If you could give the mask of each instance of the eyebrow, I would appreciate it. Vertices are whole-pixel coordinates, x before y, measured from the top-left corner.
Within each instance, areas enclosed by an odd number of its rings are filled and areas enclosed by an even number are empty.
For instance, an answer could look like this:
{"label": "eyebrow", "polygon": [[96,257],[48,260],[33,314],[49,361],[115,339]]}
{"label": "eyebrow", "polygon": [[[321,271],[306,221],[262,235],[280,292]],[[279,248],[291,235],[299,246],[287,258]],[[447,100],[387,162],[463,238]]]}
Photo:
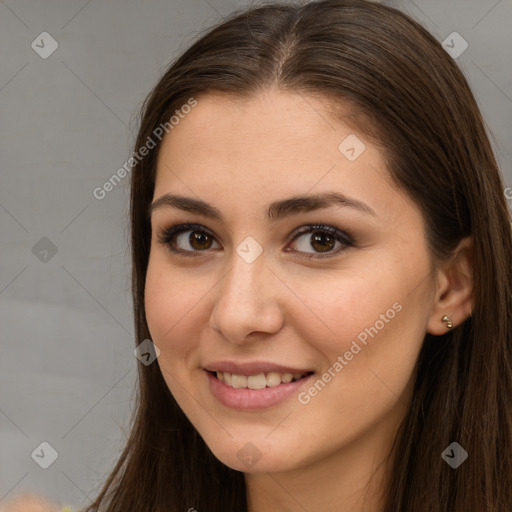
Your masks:
{"label": "eyebrow", "polygon": [[[313,195],[308,195],[296,196],[286,199],[273,202],[267,207],[267,218],[271,221],[276,221],[293,215],[316,210],[325,209],[332,206],[341,206],[353,208],[370,215],[377,216],[374,210],[366,204],[360,201],[336,192],[326,192]],[[192,213],[199,214],[212,219],[224,222],[224,217],[218,209],[202,200],[173,194],[165,194],[160,197],[151,203],[147,210],[147,217],[150,218],[153,212],[164,207],[172,207]]]}

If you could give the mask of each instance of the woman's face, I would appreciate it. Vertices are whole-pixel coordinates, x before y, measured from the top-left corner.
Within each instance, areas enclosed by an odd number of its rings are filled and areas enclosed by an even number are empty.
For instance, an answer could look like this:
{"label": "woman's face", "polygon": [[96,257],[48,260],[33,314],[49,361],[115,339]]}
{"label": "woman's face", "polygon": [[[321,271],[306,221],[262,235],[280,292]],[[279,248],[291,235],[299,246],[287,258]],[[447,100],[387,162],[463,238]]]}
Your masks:
{"label": "woman's face", "polygon": [[[364,135],[334,119],[326,100],[271,90],[244,101],[217,94],[204,94],[164,139],[158,158],[154,203],[167,194],[184,198],[158,202],[151,214],[152,238],[145,293],[146,314],[152,339],[160,351],[158,363],[171,393],[215,455],[226,465],[245,472],[284,471],[298,469],[351,452],[361,458],[385,449],[408,408],[416,360],[426,331],[434,289],[422,216],[410,199],[391,182],[382,154]],[[159,239],[170,225],[192,223],[164,242]]]}

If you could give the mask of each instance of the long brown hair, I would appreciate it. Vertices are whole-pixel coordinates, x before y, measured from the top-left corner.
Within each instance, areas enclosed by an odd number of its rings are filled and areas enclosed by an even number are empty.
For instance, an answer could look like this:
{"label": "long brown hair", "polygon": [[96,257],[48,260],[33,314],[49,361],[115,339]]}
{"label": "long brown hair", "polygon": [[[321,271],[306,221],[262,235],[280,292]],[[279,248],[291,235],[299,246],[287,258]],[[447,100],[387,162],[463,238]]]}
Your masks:
{"label": "long brown hair", "polygon": [[[361,125],[380,144],[394,182],[412,197],[424,216],[431,253],[441,260],[450,256],[462,237],[474,236],[474,307],[472,317],[439,338],[427,334],[419,356],[412,403],[394,441],[395,456],[384,512],[512,512],[512,244],[511,221],[498,168],[476,101],[461,71],[437,40],[416,22],[396,9],[362,0],[321,0],[298,5],[273,3],[235,13],[202,36],[170,66],[143,104],[135,150],[143,146],[154,131],[192,98],[201,101],[200,95],[214,90],[246,98],[272,86],[288,92],[314,94],[355,107],[352,121]],[[167,387],[157,363],[146,366],[139,363],[139,393],[125,448],[97,499],[86,511],[183,512],[193,508],[200,512],[240,512],[246,510],[244,475],[218,462],[179,407]],[[137,344],[150,337],[145,317],[144,288],[150,248],[151,226],[146,214],[153,197],[159,142],[131,171],[131,220],[133,271],[133,302]],[[440,453],[455,440],[470,454],[467,460],[455,470],[443,461]]]}

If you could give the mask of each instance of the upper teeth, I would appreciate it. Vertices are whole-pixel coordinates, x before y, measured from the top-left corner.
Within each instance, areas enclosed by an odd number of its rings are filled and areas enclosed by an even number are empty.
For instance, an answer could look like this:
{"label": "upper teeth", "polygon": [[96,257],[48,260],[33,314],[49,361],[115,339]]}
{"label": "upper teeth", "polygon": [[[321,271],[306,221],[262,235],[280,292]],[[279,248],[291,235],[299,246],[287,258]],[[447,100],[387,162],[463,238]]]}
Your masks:
{"label": "upper teeth", "polygon": [[289,383],[293,380],[298,380],[304,375],[300,373],[296,374],[288,373],[281,374],[276,372],[263,373],[249,376],[233,374],[226,372],[216,372],[217,378],[226,384],[234,388],[262,389],[266,387],[273,387],[283,383]]}

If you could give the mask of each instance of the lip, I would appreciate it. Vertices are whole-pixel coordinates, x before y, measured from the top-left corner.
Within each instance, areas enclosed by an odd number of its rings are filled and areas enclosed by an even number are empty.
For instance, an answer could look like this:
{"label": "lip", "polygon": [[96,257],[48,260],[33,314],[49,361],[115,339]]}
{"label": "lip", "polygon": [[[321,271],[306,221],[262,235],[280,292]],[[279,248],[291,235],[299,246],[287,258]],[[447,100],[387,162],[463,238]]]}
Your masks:
{"label": "lip", "polygon": [[[306,385],[315,375],[314,373],[294,382],[286,383],[282,383],[277,386],[254,390],[246,388],[233,388],[218,379],[209,371],[205,370],[205,375],[208,380],[209,390],[217,400],[223,405],[230,408],[243,411],[261,411],[277,405],[298,394],[299,390]],[[240,373],[240,375],[246,375],[246,373]],[[240,371],[240,365],[237,370]],[[227,370],[218,370],[221,371],[229,371]],[[286,373],[292,373],[292,371],[287,372]],[[255,373],[247,373],[250,375]],[[298,371],[295,373],[302,373]]]}
{"label": "lip", "polygon": [[300,373],[310,373],[314,371],[309,368],[295,368],[264,361],[258,361],[243,363],[236,363],[232,361],[218,361],[207,365],[203,368],[207,371],[212,372],[227,372],[233,374],[249,376],[272,372],[297,374]]}

